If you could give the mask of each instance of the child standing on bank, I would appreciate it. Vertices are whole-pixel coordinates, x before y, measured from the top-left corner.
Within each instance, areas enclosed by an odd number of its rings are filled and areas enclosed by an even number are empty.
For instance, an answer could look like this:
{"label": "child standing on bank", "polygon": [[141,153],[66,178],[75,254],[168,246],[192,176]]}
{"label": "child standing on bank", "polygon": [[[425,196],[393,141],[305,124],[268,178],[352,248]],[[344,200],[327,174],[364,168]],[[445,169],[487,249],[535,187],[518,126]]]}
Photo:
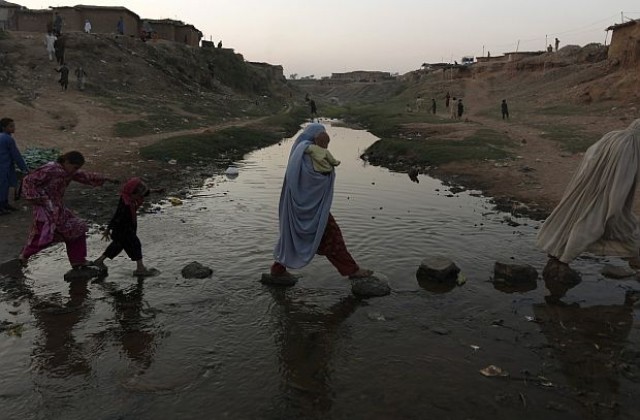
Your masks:
{"label": "child standing on bank", "polygon": [[141,243],[137,235],[137,211],[144,201],[144,197],[149,195],[150,189],[137,177],[129,180],[124,184],[121,191],[119,203],[115,213],[102,235],[105,240],[111,240],[110,244],[104,252],[94,263],[96,265],[100,267],[105,267],[104,262],[106,258],[113,259],[124,250],[130,259],[136,263],[136,269],[133,273],[134,276],[146,277],[155,275],[159,272],[154,269],[150,269],[145,266],[143,262]]}
{"label": "child standing on bank", "polygon": [[316,136],[314,144],[309,145],[304,153],[310,155],[313,165],[315,171],[327,174],[330,173],[334,170],[334,167],[340,165],[340,161],[334,158],[332,154],[327,150],[330,140],[329,135],[323,132]]}

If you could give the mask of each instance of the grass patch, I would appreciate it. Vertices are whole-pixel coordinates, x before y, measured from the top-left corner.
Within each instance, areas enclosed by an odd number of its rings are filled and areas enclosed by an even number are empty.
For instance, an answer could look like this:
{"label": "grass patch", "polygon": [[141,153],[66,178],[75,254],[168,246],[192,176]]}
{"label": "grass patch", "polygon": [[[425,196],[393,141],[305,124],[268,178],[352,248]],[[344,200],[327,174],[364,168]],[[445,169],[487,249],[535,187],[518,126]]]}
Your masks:
{"label": "grass patch", "polygon": [[200,119],[187,117],[179,115],[166,113],[160,114],[153,114],[144,119],[121,122],[117,123],[114,128],[114,133],[116,136],[129,138],[152,134],[159,132],[169,132],[206,126],[207,124]]}
{"label": "grass patch", "polygon": [[535,127],[545,131],[540,137],[557,142],[563,150],[573,153],[583,152],[600,138],[599,135],[587,133],[579,128],[574,126],[561,126],[546,125]]}
{"label": "grass patch", "polygon": [[148,159],[163,160],[167,161],[173,159],[181,163],[207,163],[222,158],[233,160],[241,159],[245,154],[256,149],[268,146],[281,140],[282,136],[277,133],[242,127],[233,127],[216,132],[179,136],[165,139],[141,149],[141,155]]}
{"label": "grass patch", "polygon": [[487,129],[480,129],[470,136],[462,140],[440,139],[436,138],[412,140],[395,138],[383,138],[369,147],[365,153],[371,163],[382,164],[388,167],[394,167],[412,165],[439,165],[455,161],[468,160],[498,160],[511,157],[512,153],[508,150],[513,144],[510,138],[499,132]]}

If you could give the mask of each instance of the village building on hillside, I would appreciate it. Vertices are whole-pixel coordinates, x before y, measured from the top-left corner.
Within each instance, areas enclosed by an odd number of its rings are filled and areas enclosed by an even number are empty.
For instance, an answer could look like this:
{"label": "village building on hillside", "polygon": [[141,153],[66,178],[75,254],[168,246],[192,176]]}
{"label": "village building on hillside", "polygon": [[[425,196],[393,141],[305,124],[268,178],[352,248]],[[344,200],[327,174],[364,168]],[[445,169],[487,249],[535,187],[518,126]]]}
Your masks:
{"label": "village building on hillside", "polygon": [[15,21],[15,13],[22,7],[19,5],[2,0],[0,0],[0,30],[10,30],[15,28],[12,27]]}
{"label": "village building on hillside", "polygon": [[90,20],[92,27],[92,32],[97,33],[116,33],[119,19],[122,18],[124,22],[124,36],[138,35],[140,18],[137,14],[122,6],[100,6],[78,5],[69,7],[52,7],[52,13],[58,12],[63,20],[62,32],[69,32],[82,31],[86,20]]}
{"label": "village building on hillside", "polygon": [[347,81],[354,82],[375,82],[379,81],[392,79],[392,75],[388,72],[374,71],[352,71],[354,72],[338,73],[332,73],[331,78],[333,80]]}
{"label": "village building on hillside", "polygon": [[199,46],[203,33],[192,25],[190,25],[178,20],[168,19],[155,20],[153,19],[145,19],[144,21],[150,25],[154,34],[154,38],[177,42],[192,46]]}
{"label": "village building on hillside", "polygon": [[19,5],[0,0],[0,29],[30,32],[45,32],[50,30],[56,12],[60,15],[63,21],[62,32],[80,32],[84,30],[86,20],[91,23],[91,32],[109,34],[118,32],[118,21],[122,19],[123,35],[130,37],[138,37],[144,32],[144,39],[153,38],[162,39],[173,42],[177,42],[196,47],[200,45],[203,34],[194,26],[177,20],[169,19],[154,20],[150,19],[143,20],[135,13],[125,7],[119,6],[102,6],[82,5],[59,7],[51,7],[47,9],[32,10]]}
{"label": "village building on hillside", "polygon": [[640,20],[633,20],[608,27],[607,31],[612,31],[612,36],[610,45],[608,51],[608,59],[613,59],[617,60],[623,65],[634,65],[640,63]]}
{"label": "village building on hillside", "polygon": [[537,56],[544,54],[544,51],[523,51],[519,52],[517,51],[515,52],[508,52],[504,53],[505,58],[506,56],[506,61],[511,62],[517,61],[521,60],[525,58]]}

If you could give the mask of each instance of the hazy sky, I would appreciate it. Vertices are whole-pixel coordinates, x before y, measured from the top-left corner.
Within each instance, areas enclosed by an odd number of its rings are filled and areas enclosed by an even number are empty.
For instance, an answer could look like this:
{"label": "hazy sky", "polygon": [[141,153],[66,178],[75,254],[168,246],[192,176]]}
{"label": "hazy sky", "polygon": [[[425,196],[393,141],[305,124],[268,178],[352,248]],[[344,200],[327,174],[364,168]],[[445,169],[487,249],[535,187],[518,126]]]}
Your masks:
{"label": "hazy sky", "polygon": [[173,18],[192,24],[204,33],[205,40],[222,41],[225,47],[233,48],[247,60],[283,65],[286,77],[295,72],[299,77],[313,75],[317,77],[354,70],[374,70],[404,73],[420,68],[422,63],[458,60],[465,55],[480,56],[490,51],[492,56],[515,50],[523,51],[544,50],[546,35],[548,44],[558,37],[562,46],[569,44],[583,45],[593,42],[604,43],[606,27],[621,22],[623,11],[625,19],[640,19],[640,0],[401,0],[322,0],[318,1],[280,0],[128,0],[115,1],[10,0],[33,9],[81,4],[102,5],[123,5],[144,18]]}

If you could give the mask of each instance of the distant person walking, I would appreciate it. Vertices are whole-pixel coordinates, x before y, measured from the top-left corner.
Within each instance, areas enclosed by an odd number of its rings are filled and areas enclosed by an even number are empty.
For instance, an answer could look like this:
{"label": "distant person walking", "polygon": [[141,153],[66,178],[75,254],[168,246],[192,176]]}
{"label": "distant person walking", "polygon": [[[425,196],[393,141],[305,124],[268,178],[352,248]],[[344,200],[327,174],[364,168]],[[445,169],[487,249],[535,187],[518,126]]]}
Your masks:
{"label": "distant person walking", "polygon": [[5,215],[17,209],[9,205],[9,192],[11,188],[16,188],[17,184],[17,177],[15,169],[16,166],[25,174],[29,171],[12,135],[15,131],[15,123],[13,119],[9,118],[1,118],[0,123],[0,215]]}
{"label": "distant person walking", "polygon": [[60,36],[63,23],[62,17],[60,16],[58,12],[55,12],[54,22],[53,25],[54,34],[59,37]]}
{"label": "distant person walking", "polygon": [[64,64],[62,64],[59,69],[55,70],[60,74],[60,78],[58,82],[60,84],[63,91],[66,91],[68,87],[68,81],[69,71],[68,67]]}
{"label": "distant person walking", "polygon": [[120,16],[119,21],[118,19],[116,30],[117,28],[117,33],[120,35],[124,35],[125,31],[125,27],[124,20],[122,16]]}
{"label": "distant person walking", "polygon": [[85,22],[84,27],[84,31],[85,33],[90,34],[92,29],[92,27],[91,23],[89,19],[86,19]]}
{"label": "distant person walking", "polygon": [[450,115],[450,119],[456,119],[457,117],[457,108],[455,104],[456,104],[456,97],[453,97],[453,102],[452,102],[450,107],[449,108]]}
{"label": "distant person walking", "polygon": [[87,75],[82,66],[80,66],[76,68],[75,73],[77,85],[77,87],[80,91],[84,91],[85,87],[85,79]]}
{"label": "distant person walking", "polygon": [[447,92],[445,98],[445,106],[448,110],[450,103],[450,99],[451,97],[449,92]]}
{"label": "distant person walking", "polygon": [[559,48],[560,40],[557,38],[555,38],[555,52],[557,52]]}
{"label": "distant person walking", "polygon": [[431,109],[432,107],[432,112],[435,116],[436,112],[436,101],[433,97],[432,100],[432,104]]}
{"label": "distant person walking", "polygon": [[462,102],[462,99],[458,99],[457,108],[457,118],[460,119],[462,118],[464,111],[464,106]]}
{"label": "distant person walking", "polygon": [[507,103],[505,99],[503,99],[501,104],[502,120],[509,119],[509,112]]}
{"label": "distant person walking", "polygon": [[57,38],[54,34],[53,32],[50,32],[45,35],[44,43],[48,54],[49,61],[53,61],[53,60],[55,53],[55,45]]}
{"label": "distant person walking", "polygon": [[309,101],[311,117],[313,120],[313,118],[317,118],[317,109],[315,101],[312,99],[309,100]]}
{"label": "distant person walking", "polygon": [[64,64],[64,60],[66,45],[66,40],[64,36],[60,35],[61,36],[58,36],[54,43],[54,47],[56,60],[59,65],[63,65]]}

